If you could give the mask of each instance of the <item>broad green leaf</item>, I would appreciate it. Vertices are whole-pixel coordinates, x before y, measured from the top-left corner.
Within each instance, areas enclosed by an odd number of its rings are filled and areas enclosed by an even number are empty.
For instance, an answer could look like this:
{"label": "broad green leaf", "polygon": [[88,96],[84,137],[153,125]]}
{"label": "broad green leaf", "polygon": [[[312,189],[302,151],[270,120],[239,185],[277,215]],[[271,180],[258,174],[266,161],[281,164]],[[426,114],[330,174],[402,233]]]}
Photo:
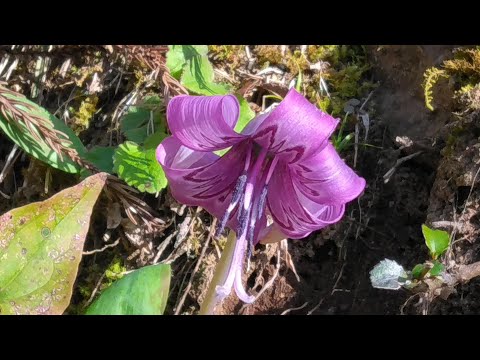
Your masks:
{"label": "broad green leaf", "polygon": [[412,278],[415,279],[420,279],[424,276],[427,271],[425,264],[417,264],[412,270]]}
{"label": "broad green leaf", "polygon": [[162,103],[161,99],[155,95],[153,96],[149,96],[144,99],[143,103],[135,106],[131,106],[128,111],[122,119],[120,125],[122,132],[128,140],[135,142],[139,144],[143,144],[146,138],[151,134],[158,131],[165,132],[165,115],[159,110]]}
{"label": "broad green leaf", "polygon": [[447,250],[450,242],[450,237],[447,231],[430,229],[430,228],[423,224],[422,227],[422,232],[424,236],[426,244],[430,251],[430,253],[433,259],[437,259],[441,255]]}
{"label": "broad green leaf", "polygon": [[[13,126],[0,112],[0,129],[14,142],[30,155],[56,168],[69,173],[80,173],[81,167],[65,155],[62,160],[51,148],[46,142],[40,142],[31,135],[23,122],[17,122],[18,126]],[[79,138],[75,134],[65,123],[54,116],[41,107],[25,98],[8,94],[2,94],[5,98],[19,101],[32,106],[34,110],[29,110],[24,106],[20,105],[16,105],[19,109],[38,116],[42,117],[50,127],[60,131],[64,133],[72,143],[69,147],[74,148],[78,153],[80,157],[84,157],[86,150]]]}
{"label": "broad green leaf", "polygon": [[182,46],[178,45],[169,45],[169,50],[167,54],[166,65],[169,70],[171,75],[178,80],[181,76],[182,70],[185,63],[185,58],[183,54]]}
{"label": "broad green leaf", "polygon": [[144,148],[147,149],[156,149],[160,143],[162,141],[168,136],[167,134],[160,132],[156,132],[148,137],[145,141],[144,144]]}
{"label": "broad green leaf", "polygon": [[227,94],[230,90],[230,85],[214,82],[214,70],[208,58],[208,46],[204,45],[170,45],[166,64],[174,78],[180,79],[182,84],[189,90],[194,93],[201,95],[216,95]]}
{"label": "broad green leaf", "polygon": [[62,314],[69,304],[76,275],[89,225],[93,207],[106,181],[106,173],[101,173],[88,178],[76,186],[64,190],[45,201],[30,204],[13,210],[0,217],[0,314]]}
{"label": "broad green leaf", "polygon": [[178,79],[181,79],[181,83],[189,90],[194,93],[201,95],[216,95],[227,94],[230,90],[230,86],[226,84],[214,83],[214,70],[207,56],[208,51],[208,47],[204,45],[172,45],[167,55],[167,64],[172,75]]}
{"label": "broad green leaf", "polygon": [[106,172],[111,174],[113,170],[113,157],[116,147],[107,147],[95,146],[90,150],[86,153],[85,158],[92,163],[102,171]]}
{"label": "broad green leaf", "polygon": [[444,270],[445,268],[443,264],[437,261],[435,261],[433,266],[430,270],[430,275],[433,276],[437,276],[441,274]]}
{"label": "broad green leaf", "polygon": [[[240,113],[238,121],[234,129],[237,133],[241,133],[251,120],[255,117],[255,113],[250,107],[247,101],[241,96],[236,96],[240,104]],[[228,148],[220,150],[214,152],[218,155],[222,156],[230,149]]]}
{"label": "broad green leaf", "polygon": [[195,56],[206,56],[208,52],[208,46],[202,45],[169,45],[169,50],[167,54],[167,59],[166,64],[172,76],[178,80],[179,80],[182,74],[183,69],[186,63],[191,60]]}
{"label": "broad green leaf", "polygon": [[119,146],[115,152],[114,157],[114,170],[128,185],[133,186],[142,192],[146,192],[154,194],[166,187],[167,181],[164,171],[156,159],[155,148],[145,149],[132,141],[127,141]]}
{"label": "broad green leaf", "polygon": [[210,63],[207,56],[195,56],[185,65],[181,79],[181,83],[189,90],[200,95],[222,95],[230,92],[230,88],[227,84],[215,83],[214,80],[214,72],[213,67]]}
{"label": "broad green leaf", "polygon": [[[85,159],[93,164],[102,171],[112,174],[113,172],[113,157],[116,147],[107,147],[95,146],[85,154]],[[80,173],[80,178],[84,179],[93,174],[91,171],[85,168],[83,168]]]}
{"label": "broad green leaf", "polygon": [[167,301],[169,292],[171,273],[170,265],[166,264],[158,264],[144,267],[128,274],[114,283],[102,293],[98,299],[87,309],[86,314],[89,315],[163,315]]}

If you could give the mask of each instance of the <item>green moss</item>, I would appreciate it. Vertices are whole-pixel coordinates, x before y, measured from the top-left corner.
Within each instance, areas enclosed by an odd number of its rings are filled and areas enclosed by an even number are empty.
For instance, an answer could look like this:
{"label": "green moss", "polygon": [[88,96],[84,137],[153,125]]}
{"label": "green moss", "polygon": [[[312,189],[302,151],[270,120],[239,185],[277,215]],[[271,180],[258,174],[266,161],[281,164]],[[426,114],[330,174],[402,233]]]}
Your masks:
{"label": "green moss", "polygon": [[341,54],[341,46],[337,45],[323,45],[319,46],[313,45],[307,46],[307,57],[310,62],[315,63],[319,61],[327,61],[332,64],[336,64],[340,60]]}
{"label": "green moss", "polygon": [[471,84],[467,84],[467,85],[461,87],[460,90],[457,91],[458,94],[465,94],[469,92],[475,88],[475,85]]}
{"label": "green moss", "polygon": [[331,109],[331,100],[328,96],[324,96],[322,99],[320,96],[317,96],[316,101],[317,106],[322,110],[322,111],[327,112]]}
{"label": "green moss", "polygon": [[[322,73],[315,73],[311,79],[311,85],[307,89],[307,97],[318,105],[322,110],[331,114],[336,117],[342,115],[345,102],[352,98],[362,98],[369,91],[373,89],[375,85],[365,79],[365,75],[370,67],[366,60],[365,49],[359,46],[333,45],[324,45],[322,46],[309,46],[307,50],[307,56],[310,62],[326,61],[330,64]],[[327,82],[331,97],[329,100],[326,95],[319,93],[319,88],[320,76]]]}
{"label": "green moss", "polygon": [[277,45],[273,46],[267,45],[269,46],[256,46],[256,53],[258,60],[259,65],[264,68],[273,65],[281,65],[287,68],[289,73],[295,77],[298,73],[300,68],[303,71],[309,69],[309,62],[305,55],[299,50],[295,50],[293,53],[288,47],[283,55],[282,52],[281,47]]}
{"label": "green moss", "polygon": [[433,89],[435,85],[440,78],[452,78],[456,89],[454,97],[454,100],[460,100],[462,96],[472,91],[476,84],[480,83],[480,49],[477,45],[476,47],[465,49],[456,49],[454,52],[454,58],[449,60],[444,61],[440,67],[431,67],[424,72],[425,80],[423,85],[425,90],[425,104],[428,109],[433,110],[432,101],[433,103]]}
{"label": "green moss", "polygon": [[[283,53],[280,45],[266,45],[254,47],[255,55],[261,68],[272,66],[283,66],[291,76],[295,76],[302,70],[305,95],[321,109],[335,116],[342,115],[345,102],[352,98],[361,98],[376,86],[364,78],[370,67],[367,62],[365,49],[361,46],[337,45],[309,45],[304,53],[297,49],[293,51],[288,46]],[[309,69],[311,65],[321,61],[325,63],[325,67],[321,71]],[[327,83],[330,97],[320,90],[319,86],[321,79]],[[225,50],[220,47],[209,48],[219,54],[226,54]]]}
{"label": "green moss", "polygon": [[[266,46],[259,46],[255,49],[257,49],[257,56],[259,65],[264,68],[273,65],[284,64],[284,57],[282,54],[280,46],[276,45],[268,45]],[[285,58],[289,56],[289,54],[286,54]],[[287,48],[286,52],[290,52]]]}
{"label": "green moss", "polygon": [[99,99],[96,95],[92,95],[87,97],[81,102],[78,110],[77,111],[72,107],[68,108],[74,119],[72,126],[74,130],[77,135],[84,130],[88,128],[93,117],[96,112]]}
{"label": "green moss", "polygon": [[91,286],[81,285],[79,287],[79,291],[83,298],[89,298],[91,296],[92,290],[90,287]]}
{"label": "green moss", "polygon": [[432,103],[433,103],[433,86],[438,82],[440,78],[447,78],[450,76],[446,72],[435,67],[433,67],[426,70],[424,74],[424,84],[423,82],[425,100],[425,104],[428,109],[432,111],[434,110]]}
{"label": "green moss", "polygon": [[80,68],[75,67],[77,66],[72,65],[70,72],[74,76],[74,80],[77,86],[81,88],[85,83],[86,81],[91,79],[95,73],[100,73],[103,71],[103,67],[101,63],[97,63],[99,64],[91,65],[87,65]]}
{"label": "green moss", "polygon": [[245,45],[208,45],[209,55],[214,62],[221,62],[232,71],[240,66],[244,57],[245,52]]}
{"label": "green moss", "polygon": [[123,259],[117,256],[112,261],[109,266],[105,271],[106,285],[104,288],[106,288],[112,284],[115,281],[122,278],[127,270],[123,262]]}
{"label": "green moss", "polygon": [[335,117],[342,115],[344,111],[343,111],[345,103],[348,100],[342,96],[337,96],[335,95],[331,98],[330,103],[330,110],[331,114]]}
{"label": "green moss", "polygon": [[240,53],[244,51],[244,46],[240,45],[208,45],[209,52],[215,60],[225,61],[229,62],[233,62],[237,61],[240,56]]}
{"label": "green moss", "polygon": [[202,245],[200,240],[197,236],[193,236],[189,238],[189,242],[188,255],[190,257],[195,258],[199,256]]}
{"label": "green moss", "polygon": [[113,259],[109,264],[106,270],[104,271],[105,264],[102,266],[96,263],[88,266],[88,271],[84,271],[86,275],[76,282],[76,287],[80,296],[80,298],[76,301],[72,301],[68,308],[66,313],[71,314],[83,314],[85,311],[85,307],[98,283],[98,282],[104,272],[105,276],[102,281],[97,290],[100,292],[112,285],[115,281],[123,277],[127,269],[124,264],[124,260],[118,254]]}
{"label": "green moss", "polygon": [[220,249],[223,251],[226,245],[227,241],[227,237],[220,237],[217,241],[217,243]]}
{"label": "green moss", "polygon": [[145,70],[144,70],[136,68],[134,69],[135,83],[135,88],[139,88],[146,80],[146,75]]}
{"label": "green moss", "polygon": [[464,76],[464,78],[468,78],[468,81],[474,82],[478,82],[480,79],[480,50],[479,46],[474,48],[464,49],[457,49],[454,54],[454,59],[444,61],[443,66],[448,73],[452,75],[455,74]]}
{"label": "green moss", "polygon": [[75,65],[71,65],[70,69],[70,73],[73,75],[76,75],[80,73],[80,69]]}
{"label": "green moss", "polygon": [[330,80],[335,92],[345,98],[355,97],[359,95],[361,82],[360,81],[364,72],[368,69],[368,65],[359,65],[355,64],[353,65],[348,65],[340,70],[333,73]]}
{"label": "green moss", "polygon": [[286,66],[289,68],[290,72],[293,76],[295,76],[299,73],[299,69],[303,71],[309,69],[309,63],[307,59],[304,54],[302,54],[300,50],[295,50],[293,54],[288,54],[291,56],[287,56],[285,62]]}

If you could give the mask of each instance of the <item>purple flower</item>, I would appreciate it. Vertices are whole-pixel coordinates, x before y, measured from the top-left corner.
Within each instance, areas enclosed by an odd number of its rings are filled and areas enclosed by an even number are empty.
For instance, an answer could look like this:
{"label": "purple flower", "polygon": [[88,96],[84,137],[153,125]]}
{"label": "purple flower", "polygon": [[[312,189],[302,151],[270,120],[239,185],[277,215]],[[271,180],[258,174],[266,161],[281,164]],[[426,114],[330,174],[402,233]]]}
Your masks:
{"label": "purple flower", "polygon": [[[240,107],[235,96],[179,96],[172,99],[168,105],[167,116],[172,136],[165,139],[157,148],[157,157],[168,178],[173,196],[181,203],[194,206],[201,206],[221,220],[218,233],[228,226],[236,231],[237,237],[234,254],[222,286],[217,287],[218,297],[228,296],[233,286],[240,300],[249,303],[255,299],[246,293],[242,283],[242,275],[245,255],[259,240],[267,228],[266,211],[272,216],[274,230],[294,239],[302,238],[314,231],[336,222],[343,216],[346,203],[358,197],[365,187],[365,181],[343,162],[328,139],[338,124],[337,120],[319,110],[293,88],[272,112],[260,115],[250,122],[240,135],[233,130],[238,119]],[[213,151],[232,147],[223,157],[216,156]]]}

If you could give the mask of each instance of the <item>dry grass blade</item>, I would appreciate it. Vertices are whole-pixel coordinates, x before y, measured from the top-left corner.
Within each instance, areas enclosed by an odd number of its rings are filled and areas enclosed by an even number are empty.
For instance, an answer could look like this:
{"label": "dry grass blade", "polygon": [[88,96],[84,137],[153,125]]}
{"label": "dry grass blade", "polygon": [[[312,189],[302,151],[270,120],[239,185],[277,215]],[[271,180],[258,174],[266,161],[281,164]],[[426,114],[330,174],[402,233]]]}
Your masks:
{"label": "dry grass blade", "polygon": [[26,97],[21,94],[10,90],[0,84],[0,112],[6,121],[18,128],[18,123],[23,123],[33,138],[40,142],[46,142],[59,156],[63,161],[63,155],[65,154],[77,162],[78,154],[74,149],[67,147],[72,144],[68,139],[67,135],[60,131],[52,128],[46,120],[40,116],[35,115],[21,109],[19,106],[23,106],[28,110],[34,110],[31,105],[16,99],[9,99],[9,95],[13,97],[22,99]]}
{"label": "dry grass blade", "polygon": [[122,203],[125,211],[130,220],[137,225],[138,223],[136,216],[146,225],[147,232],[156,234],[162,232],[165,227],[165,222],[152,214],[153,212],[149,205],[131,193],[137,191],[125,184],[120,179],[113,175],[109,175],[107,181],[107,190],[109,194],[115,200]]}
{"label": "dry grass blade", "polygon": [[168,50],[167,46],[156,45],[150,46],[122,45],[116,45],[111,47],[118,52],[123,54],[128,62],[135,62],[141,66],[146,66],[152,70],[157,71],[162,81],[165,98],[172,96],[184,94],[188,94],[188,92],[182,84],[171,75],[166,65],[166,58],[165,56]]}
{"label": "dry grass blade", "polygon": [[8,173],[12,167],[14,163],[21,153],[21,152],[18,151],[19,147],[15,144],[11,151],[6,160],[5,164],[3,168],[0,172],[0,184],[3,182]]}

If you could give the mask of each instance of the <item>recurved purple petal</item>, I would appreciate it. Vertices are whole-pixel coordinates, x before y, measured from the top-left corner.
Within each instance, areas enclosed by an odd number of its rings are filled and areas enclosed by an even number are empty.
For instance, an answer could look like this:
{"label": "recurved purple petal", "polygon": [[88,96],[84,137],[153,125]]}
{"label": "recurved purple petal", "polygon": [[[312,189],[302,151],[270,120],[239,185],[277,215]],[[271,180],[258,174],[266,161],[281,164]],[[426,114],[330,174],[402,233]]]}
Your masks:
{"label": "recurved purple petal", "polygon": [[276,224],[284,234],[291,238],[302,238],[314,231],[336,222],[343,216],[345,208],[344,204],[322,204],[314,202],[302,194],[295,185],[292,179],[292,175],[287,164],[278,164],[272,177],[269,184],[269,191],[267,197],[267,204],[273,219]]}
{"label": "recurved purple petal", "polygon": [[179,96],[175,97],[169,102],[167,110],[167,119],[169,127],[172,133],[182,144],[191,149],[199,151],[210,151],[220,150],[231,146],[241,141],[245,136],[237,133],[233,130],[238,120],[240,108],[238,101],[234,95],[227,95],[225,96]]}
{"label": "recurved purple petal", "polygon": [[328,144],[328,139],[338,124],[338,120],[319,110],[304,97],[292,88],[281,103],[270,113],[268,117],[261,118],[255,123],[253,136],[254,141],[276,154],[284,161],[288,163],[294,163],[308,157],[324,148]]}
{"label": "recurved purple petal", "polygon": [[[196,151],[186,147],[172,135],[161,142],[156,151],[157,159],[162,166],[168,180],[173,197],[181,203],[192,206],[201,206],[216,217],[221,218],[230,202],[233,188],[244,167],[245,152],[247,144],[243,143],[236,145],[221,158],[213,153]],[[232,219],[228,224],[235,229],[236,221],[235,214],[232,214]]]}
{"label": "recurved purple petal", "polygon": [[304,195],[316,203],[327,204],[340,204],[348,202],[358,197],[364,190],[366,183],[364,179],[360,177],[342,160],[333,146],[329,142],[326,147],[321,151],[301,161],[291,165],[294,184]]}

